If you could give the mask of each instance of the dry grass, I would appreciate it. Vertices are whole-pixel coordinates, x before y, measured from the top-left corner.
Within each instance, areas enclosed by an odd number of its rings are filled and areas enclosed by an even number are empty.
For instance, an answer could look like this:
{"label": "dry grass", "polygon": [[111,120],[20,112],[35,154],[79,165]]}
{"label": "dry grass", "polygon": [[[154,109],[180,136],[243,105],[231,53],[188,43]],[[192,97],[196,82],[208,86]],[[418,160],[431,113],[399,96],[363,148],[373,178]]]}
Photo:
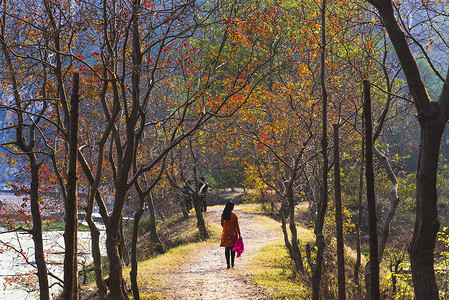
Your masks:
{"label": "dry grass", "polygon": [[[138,272],[138,281],[141,299],[164,299],[164,297],[159,291],[161,286],[165,285],[164,277],[167,272],[175,268],[181,264],[195,251],[206,244],[217,243],[221,235],[221,229],[215,224],[211,224],[207,223],[207,229],[212,237],[206,241],[199,241],[199,233],[196,224],[196,219],[192,213],[187,221],[177,217],[168,221],[162,225],[164,232],[173,239],[178,241],[179,246],[172,248],[165,253],[139,263]],[[129,281],[129,276],[130,268],[124,268],[124,274],[125,280]]]}
{"label": "dry grass", "polygon": [[[298,238],[301,242],[301,246],[304,264],[306,269],[304,274],[295,273],[292,261],[282,239],[278,242],[265,245],[241,274],[252,279],[254,283],[263,288],[275,299],[311,299],[311,269],[307,261],[304,250],[305,244],[309,243],[313,246],[315,242],[315,237],[312,231],[298,224]],[[218,224],[207,224],[212,239],[204,242],[195,240],[198,232],[194,215],[192,214],[188,220],[177,217],[166,221],[161,228],[171,239],[180,241],[178,246],[171,249],[166,253],[139,263],[138,280],[141,293],[141,299],[164,299],[160,288],[166,285],[164,278],[171,270],[176,268],[184,262],[192,253],[206,244],[216,243],[220,240],[221,230]],[[335,241],[328,241],[325,266],[323,266],[323,280],[327,295],[335,295],[336,289],[336,272]],[[239,209],[244,212],[256,214],[254,221],[268,228],[281,231],[279,222],[263,215],[261,204],[240,204]],[[356,254],[351,248],[345,246],[348,299],[355,299],[356,289],[353,276],[353,270]],[[363,256],[360,271],[360,281],[363,285],[363,270],[367,260]],[[124,272],[125,278],[129,282],[129,268],[125,268]],[[389,278],[390,274],[383,269],[383,278]],[[314,260],[314,254],[312,249],[312,260]]]}
{"label": "dry grass", "polygon": [[[307,281],[303,278],[298,278],[299,274],[295,274],[293,264],[288,252],[283,241],[281,240],[278,242],[265,245],[256,256],[249,269],[245,270],[245,274],[251,277],[256,284],[262,287],[275,299],[308,299],[308,290]],[[308,229],[298,225],[298,238],[303,245],[314,240],[314,234]],[[265,226],[281,231],[279,222],[265,216],[258,216],[254,218]]]}
{"label": "dry grass", "polygon": [[265,213],[263,211],[263,207],[261,204],[255,203],[250,203],[248,204],[240,204],[239,207],[241,211],[247,213],[261,214]]}

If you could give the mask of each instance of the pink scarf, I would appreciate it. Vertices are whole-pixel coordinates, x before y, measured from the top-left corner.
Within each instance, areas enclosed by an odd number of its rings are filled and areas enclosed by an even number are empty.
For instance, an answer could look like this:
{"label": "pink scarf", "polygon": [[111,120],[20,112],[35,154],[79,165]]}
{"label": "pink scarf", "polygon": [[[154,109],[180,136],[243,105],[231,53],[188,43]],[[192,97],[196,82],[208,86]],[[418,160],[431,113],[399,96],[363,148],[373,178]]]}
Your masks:
{"label": "pink scarf", "polygon": [[244,251],[244,246],[243,239],[240,237],[239,237],[236,242],[232,250],[237,252],[237,258],[239,258]]}

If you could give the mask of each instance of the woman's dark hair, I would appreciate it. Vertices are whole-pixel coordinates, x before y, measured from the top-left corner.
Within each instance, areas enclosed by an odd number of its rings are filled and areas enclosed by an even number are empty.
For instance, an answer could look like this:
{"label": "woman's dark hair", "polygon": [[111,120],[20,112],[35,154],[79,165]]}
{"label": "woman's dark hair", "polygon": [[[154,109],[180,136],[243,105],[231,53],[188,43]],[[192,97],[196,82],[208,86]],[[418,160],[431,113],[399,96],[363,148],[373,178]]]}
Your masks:
{"label": "woman's dark hair", "polygon": [[234,203],[231,201],[227,201],[225,207],[223,211],[222,216],[224,220],[230,220],[231,218],[231,213],[234,207]]}

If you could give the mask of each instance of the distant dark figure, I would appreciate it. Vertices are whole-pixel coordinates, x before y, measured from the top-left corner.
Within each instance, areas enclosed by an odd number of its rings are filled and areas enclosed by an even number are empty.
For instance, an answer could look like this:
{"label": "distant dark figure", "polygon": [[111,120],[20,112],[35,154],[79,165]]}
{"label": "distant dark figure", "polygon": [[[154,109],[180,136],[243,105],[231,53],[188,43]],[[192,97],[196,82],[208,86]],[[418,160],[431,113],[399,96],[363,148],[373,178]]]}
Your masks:
{"label": "distant dark figure", "polygon": [[234,267],[235,252],[232,249],[236,243],[237,239],[241,236],[237,215],[233,211],[234,203],[229,200],[226,204],[223,212],[221,218],[222,234],[220,246],[225,248],[225,256],[227,264],[227,268]]}
{"label": "distant dark figure", "polygon": [[206,212],[207,210],[207,203],[206,199],[208,187],[208,185],[205,181],[205,180],[204,176],[201,176],[198,184],[199,188],[199,191],[198,191],[202,207],[203,212]]}

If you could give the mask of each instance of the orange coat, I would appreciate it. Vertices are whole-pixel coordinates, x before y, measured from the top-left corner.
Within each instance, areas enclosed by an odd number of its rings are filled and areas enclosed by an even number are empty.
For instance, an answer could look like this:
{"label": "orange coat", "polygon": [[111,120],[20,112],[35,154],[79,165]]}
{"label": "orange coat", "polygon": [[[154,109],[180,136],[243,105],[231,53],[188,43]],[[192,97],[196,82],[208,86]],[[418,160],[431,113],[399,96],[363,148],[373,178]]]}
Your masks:
{"label": "orange coat", "polygon": [[222,235],[220,247],[233,247],[235,244],[237,240],[238,236],[240,236],[240,230],[238,222],[238,218],[236,214],[233,212],[231,212],[231,219],[229,220],[225,220],[221,216]]}

